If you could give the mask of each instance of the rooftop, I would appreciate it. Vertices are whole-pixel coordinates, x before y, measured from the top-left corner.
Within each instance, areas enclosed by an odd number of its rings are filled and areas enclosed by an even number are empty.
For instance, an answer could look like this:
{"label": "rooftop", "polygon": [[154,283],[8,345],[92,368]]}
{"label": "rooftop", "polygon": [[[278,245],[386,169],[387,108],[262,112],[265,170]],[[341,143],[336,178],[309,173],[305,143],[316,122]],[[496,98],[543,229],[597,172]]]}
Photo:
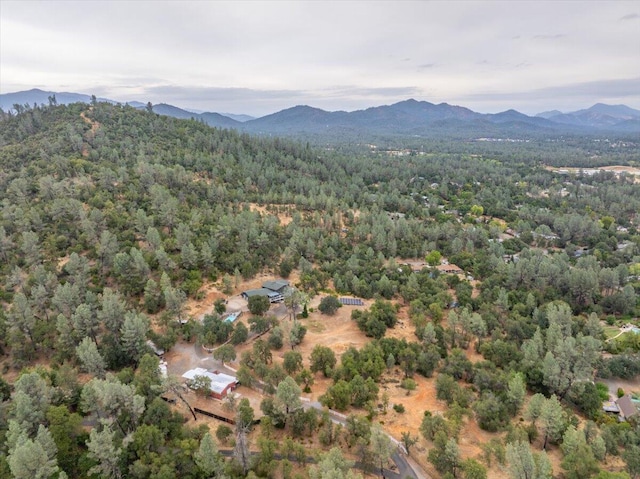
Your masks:
{"label": "rooftop", "polygon": [[270,289],[264,288],[260,288],[258,289],[253,289],[242,292],[248,297],[257,296],[272,296],[280,294],[276,291]]}
{"label": "rooftop", "polygon": [[625,395],[617,400],[616,402],[620,410],[621,416],[625,418],[629,418],[638,413],[638,411],[635,405],[632,401],[630,395]]}
{"label": "rooftop", "polygon": [[435,267],[442,272],[446,272],[451,271],[461,273],[463,273],[463,270],[461,268],[454,264],[442,264]]}
{"label": "rooftop", "polygon": [[192,380],[197,376],[201,376],[209,378],[211,382],[211,391],[220,394],[231,384],[237,383],[237,379],[233,376],[218,372],[210,372],[203,368],[195,368],[184,373],[182,377],[188,380]]}
{"label": "rooftop", "polygon": [[286,280],[280,279],[276,280],[273,280],[264,282],[261,287],[274,291],[279,291],[286,287],[288,287],[290,283]]}

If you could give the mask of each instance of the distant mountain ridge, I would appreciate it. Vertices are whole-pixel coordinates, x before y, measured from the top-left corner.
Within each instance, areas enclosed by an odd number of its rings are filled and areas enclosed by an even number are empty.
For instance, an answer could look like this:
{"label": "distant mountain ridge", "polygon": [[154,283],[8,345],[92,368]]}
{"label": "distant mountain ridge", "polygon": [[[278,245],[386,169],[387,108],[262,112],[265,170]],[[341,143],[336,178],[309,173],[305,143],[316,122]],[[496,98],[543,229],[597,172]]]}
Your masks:
{"label": "distant mountain ridge", "polygon": [[[228,115],[212,112],[198,113],[163,103],[153,105],[153,111],[159,114],[184,119],[196,119],[215,127],[236,129],[256,134],[279,135],[287,136],[304,134],[319,135],[333,134],[348,135],[386,134],[419,136],[424,135],[501,135],[524,134],[592,133],[602,131],[629,133],[640,132],[640,111],[624,105],[609,105],[598,103],[587,109],[566,113],[555,110],[544,112],[534,116],[529,116],[512,109],[495,114],[482,114],[461,106],[408,99],[391,105],[384,105],[350,112],[340,111],[331,112],[305,105],[294,106],[256,119],[247,115]],[[57,103],[90,102],[92,97],[83,94],[62,92],[50,92],[35,89],[27,91],[0,95],[0,108],[8,111],[15,104],[48,104],[50,97],[55,96]],[[127,103],[136,108],[145,108],[147,103],[133,101]],[[97,100],[119,103],[108,99]]]}
{"label": "distant mountain ridge", "polygon": [[636,127],[640,126],[640,111],[631,108],[625,105],[609,105],[598,103],[589,108],[567,113],[556,111],[541,113],[536,116],[542,117],[554,122],[567,125],[605,129],[613,127],[617,130],[627,129],[632,130]]}

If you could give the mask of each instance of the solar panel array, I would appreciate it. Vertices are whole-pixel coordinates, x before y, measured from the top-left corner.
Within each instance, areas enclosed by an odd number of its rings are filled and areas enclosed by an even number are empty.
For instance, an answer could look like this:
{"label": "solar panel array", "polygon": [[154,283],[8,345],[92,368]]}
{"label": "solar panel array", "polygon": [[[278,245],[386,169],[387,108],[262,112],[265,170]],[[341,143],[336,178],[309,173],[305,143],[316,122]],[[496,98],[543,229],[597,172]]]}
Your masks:
{"label": "solar panel array", "polygon": [[364,305],[363,301],[361,299],[357,298],[349,298],[343,297],[338,300],[344,305],[351,305],[360,306]]}

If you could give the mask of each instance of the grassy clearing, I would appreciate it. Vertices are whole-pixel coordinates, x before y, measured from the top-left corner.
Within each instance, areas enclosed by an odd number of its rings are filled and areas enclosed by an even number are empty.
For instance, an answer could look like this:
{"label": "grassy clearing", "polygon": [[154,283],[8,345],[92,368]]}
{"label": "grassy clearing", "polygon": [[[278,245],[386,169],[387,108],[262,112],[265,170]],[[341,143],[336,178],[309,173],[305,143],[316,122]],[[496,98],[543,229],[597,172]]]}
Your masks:
{"label": "grassy clearing", "polygon": [[613,337],[620,333],[620,329],[618,327],[612,326],[607,326],[604,328],[604,332],[606,339],[612,338]]}

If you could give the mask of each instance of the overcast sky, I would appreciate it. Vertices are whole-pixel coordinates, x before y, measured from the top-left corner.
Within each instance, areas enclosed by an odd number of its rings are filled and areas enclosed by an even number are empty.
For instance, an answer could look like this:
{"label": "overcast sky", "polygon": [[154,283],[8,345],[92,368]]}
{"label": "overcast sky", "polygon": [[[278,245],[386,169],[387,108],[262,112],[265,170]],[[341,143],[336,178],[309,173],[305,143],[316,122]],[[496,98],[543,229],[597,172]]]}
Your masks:
{"label": "overcast sky", "polygon": [[640,109],[640,1],[430,1],[373,1],[225,2],[113,1],[45,2],[0,0],[0,94],[29,89],[86,93],[121,101],[163,102],[190,109],[263,115],[302,103],[327,110],[352,110],[392,103],[409,98],[461,105],[480,112],[496,112],[511,108],[530,114],[552,109],[567,111],[588,107],[597,102],[623,104]]}

